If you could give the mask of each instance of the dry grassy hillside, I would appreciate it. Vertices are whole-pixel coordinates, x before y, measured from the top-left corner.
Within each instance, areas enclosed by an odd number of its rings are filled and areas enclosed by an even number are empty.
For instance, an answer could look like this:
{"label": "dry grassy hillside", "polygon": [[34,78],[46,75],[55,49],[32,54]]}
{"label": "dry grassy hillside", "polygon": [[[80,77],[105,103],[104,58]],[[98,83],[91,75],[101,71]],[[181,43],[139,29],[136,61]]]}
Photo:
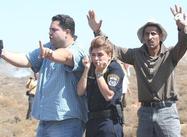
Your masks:
{"label": "dry grassy hillside", "polygon": [[[32,121],[28,120],[25,120],[25,117],[27,109],[27,97],[25,94],[25,83],[27,79],[27,77],[21,78],[17,78],[11,77],[6,75],[2,69],[6,71],[1,65],[0,67],[0,86],[1,84],[0,93],[0,137],[33,137],[35,136],[35,132],[37,125],[37,121],[33,120]],[[184,57],[180,62],[177,69],[176,70],[176,75],[177,89],[179,93],[180,97],[180,99],[177,104],[178,104],[178,107],[181,120],[182,128],[182,133],[183,137],[187,137],[187,101],[187,65],[187,57]],[[127,106],[125,110],[125,118],[126,116],[125,129],[126,137],[136,137],[135,133],[137,126],[137,119],[136,112],[138,108],[137,95],[136,81],[135,76],[133,69],[131,69],[131,75],[130,82],[131,94],[127,95]]]}
{"label": "dry grassy hillside", "polygon": [[[31,121],[25,120],[25,117],[27,109],[27,97],[25,94],[25,89],[26,91],[25,84],[27,80],[27,77],[18,78],[12,77],[9,74],[16,76],[18,71],[14,71],[16,72],[12,74],[13,70],[16,70],[13,67],[8,65],[1,62],[0,69],[0,119],[0,137],[34,137],[35,133],[36,123],[36,121]],[[21,71],[22,75],[26,71]]]}

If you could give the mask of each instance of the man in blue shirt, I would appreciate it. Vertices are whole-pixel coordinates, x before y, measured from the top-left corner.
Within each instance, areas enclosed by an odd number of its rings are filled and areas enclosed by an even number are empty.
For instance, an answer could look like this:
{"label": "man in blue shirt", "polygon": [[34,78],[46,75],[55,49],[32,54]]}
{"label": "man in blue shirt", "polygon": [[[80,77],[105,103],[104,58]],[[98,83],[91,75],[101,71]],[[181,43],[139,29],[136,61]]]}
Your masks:
{"label": "man in blue shirt", "polygon": [[37,132],[37,137],[82,137],[84,130],[86,119],[87,110],[84,96],[80,97],[77,95],[76,88],[77,83],[83,70],[82,62],[81,61],[83,56],[85,56],[84,52],[80,48],[75,41],[76,37],[74,34],[75,32],[75,25],[74,21],[70,16],[66,15],[57,15],[52,18],[52,20],[49,31],[50,42],[44,45],[40,41],[40,48],[34,50],[25,55],[16,54],[6,51],[2,49],[1,57],[8,62],[18,67],[31,67],[34,72],[38,72],[40,73],[38,81],[38,85],[33,105],[32,116],[40,121]]}

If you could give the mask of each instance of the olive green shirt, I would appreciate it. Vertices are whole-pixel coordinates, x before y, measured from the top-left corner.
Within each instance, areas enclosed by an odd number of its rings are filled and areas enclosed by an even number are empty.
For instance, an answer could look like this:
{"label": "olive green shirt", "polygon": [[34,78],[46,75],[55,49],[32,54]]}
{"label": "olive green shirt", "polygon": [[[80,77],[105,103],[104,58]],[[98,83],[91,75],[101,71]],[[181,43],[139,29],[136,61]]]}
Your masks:
{"label": "olive green shirt", "polygon": [[182,33],[184,32],[179,32],[178,39],[178,43],[173,47],[168,48],[163,45],[165,44],[161,44],[161,48],[160,53],[157,57],[153,57],[149,56],[146,45],[142,45],[141,47],[137,48],[129,49],[118,47],[114,45],[115,55],[118,58],[122,61],[129,64],[133,65],[136,73],[137,78],[138,90],[138,98],[140,102],[146,102],[164,100],[170,99],[177,100],[177,93],[175,89],[175,83],[174,70],[176,66],[179,61],[183,56],[185,53],[187,49],[187,34]]}

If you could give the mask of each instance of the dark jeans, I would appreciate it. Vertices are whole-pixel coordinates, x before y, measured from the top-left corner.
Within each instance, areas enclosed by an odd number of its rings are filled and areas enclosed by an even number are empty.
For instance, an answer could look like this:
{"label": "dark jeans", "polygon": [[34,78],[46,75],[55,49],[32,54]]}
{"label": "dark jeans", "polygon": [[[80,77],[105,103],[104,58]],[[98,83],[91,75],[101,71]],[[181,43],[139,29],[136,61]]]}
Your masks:
{"label": "dark jeans", "polygon": [[28,96],[28,108],[27,112],[26,119],[32,119],[31,114],[32,106],[34,98],[34,95],[30,94]]}
{"label": "dark jeans", "polygon": [[125,136],[123,134],[123,129],[122,125],[118,122],[115,122],[109,118],[99,118],[97,119],[92,119],[87,122],[86,129],[86,137],[121,137]]}

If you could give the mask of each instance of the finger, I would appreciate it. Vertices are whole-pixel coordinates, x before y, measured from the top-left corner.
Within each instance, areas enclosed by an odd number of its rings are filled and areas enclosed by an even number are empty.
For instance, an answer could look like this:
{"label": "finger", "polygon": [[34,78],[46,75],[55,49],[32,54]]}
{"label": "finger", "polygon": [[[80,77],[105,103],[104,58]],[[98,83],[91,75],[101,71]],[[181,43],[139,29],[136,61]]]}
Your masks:
{"label": "finger", "polygon": [[92,16],[89,16],[93,19],[95,16],[95,14],[93,10],[92,9],[90,15]]}
{"label": "finger", "polygon": [[90,19],[91,17],[91,10],[89,10],[88,15]]}
{"label": "finger", "polygon": [[41,41],[39,41],[40,53],[40,55],[43,59],[44,55],[44,49],[43,45]]}
{"label": "finger", "polygon": [[89,57],[87,56],[85,56],[84,59],[88,61],[89,61]]}
{"label": "finger", "polygon": [[92,13],[92,9],[90,9],[89,12],[90,16]]}
{"label": "finger", "polygon": [[183,14],[184,19],[185,21],[187,16],[186,13]]}
{"label": "finger", "polygon": [[84,63],[86,60],[86,56],[84,56],[82,60]]}
{"label": "finger", "polygon": [[93,9],[92,11],[92,15],[94,19],[96,16],[95,12],[94,11]]}
{"label": "finger", "polygon": [[175,5],[175,9],[176,13],[175,15],[179,13],[182,13],[182,7],[177,5]]}
{"label": "finger", "polygon": [[182,13],[182,7],[179,6],[179,12]]}
{"label": "finger", "polygon": [[104,62],[100,62],[99,67],[100,65],[100,69],[104,69],[106,66],[106,62],[102,61]]}
{"label": "finger", "polygon": [[100,20],[99,23],[99,28],[101,28],[102,22],[102,20]]}
{"label": "finger", "polygon": [[91,16],[91,14],[92,10],[89,10],[88,15]]}
{"label": "finger", "polygon": [[177,14],[179,11],[178,7],[179,6],[175,5],[175,10]]}
{"label": "finger", "polygon": [[86,56],[84,56],[82,60],[82,62],[85,62],[86,58]]}
{"label": "finger", "polygon": [[90,19],[89,15],[88,14],[87,17],[88,23]]}
{"label": "finger", "polygon": [[170,7],[170,10],[175,17],[175,15],[176,14],[174,10],[174,9]]}

